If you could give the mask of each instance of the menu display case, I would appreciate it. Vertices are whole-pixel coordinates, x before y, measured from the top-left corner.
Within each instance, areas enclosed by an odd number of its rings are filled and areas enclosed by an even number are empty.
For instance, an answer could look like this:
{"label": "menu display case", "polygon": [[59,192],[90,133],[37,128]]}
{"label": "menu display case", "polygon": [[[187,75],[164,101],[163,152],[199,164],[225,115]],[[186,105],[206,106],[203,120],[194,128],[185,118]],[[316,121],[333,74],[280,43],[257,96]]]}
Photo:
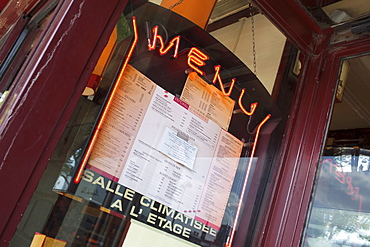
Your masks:
{"label": "menu display case", "polygon": [[[136,241],[136,246],[148,246],[149,241],[165,241],[159,246],[223,246],[232,244],[245,204],[252,203],[247,197],[256,166],[264,164],[267,146],[258,145],[261,136],[267,140],[281,119],[281,114],[268,92],[254,74],[237,57],[201,28],[171,11],[153,4],[136,1],[126,7],[119,22],[114,30],[116,39],[113,52],[94,96],[82,97],[56,151],[51,163],[61,168],[59,175],[54,172],[55,182],[52,189],[57,196],[41,233],[49,237],[62,240],[69,246],[129,246],[130,241]],[[138,236],[154,235],[151,240]]]}

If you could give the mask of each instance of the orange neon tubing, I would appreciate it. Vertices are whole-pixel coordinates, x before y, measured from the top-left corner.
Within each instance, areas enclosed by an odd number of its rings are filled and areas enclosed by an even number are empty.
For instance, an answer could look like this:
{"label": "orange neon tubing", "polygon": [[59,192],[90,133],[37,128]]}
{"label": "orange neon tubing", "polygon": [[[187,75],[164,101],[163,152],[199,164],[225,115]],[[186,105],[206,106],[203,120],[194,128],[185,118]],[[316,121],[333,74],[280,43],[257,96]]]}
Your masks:
{"label": "orange neon tubing", "polygon": [[242,89],[239,97],[238,102],[239,106],[243,113],[244,113],[249,116],[253,115],[258,105],[258,103],[257,102],[253,103],[250,105],[251,111],[249,112],[245,109],[242,103],[242,99],[245,92],[245,89]]}
{"label": "orange neon tubing", "polygon": [[215,75],[212,82],[215,84],[218,79],[219,83],[222,92],[224,96],[230,96],[232,92],[236,79],[234,77],[231,81],[230,83],[229,91],[226,93],[222,80],[219,73],[220,71],[221,66],[219,65],[217,65],[213,68],[215,68]]}
{"label": "orange neon tubing", "polygon": [[134,15],[132,18],[133,23],[134,35],[134,39],[132,43],[128,53],[121,68],[121,70],[112,90],[112,92],[105,106],[99,121],[94,131],[93,135],[81,162],[79,169],[75,177],[74,182],[76,184],[80,182],[82,175],[83,172],[86,166],[94,145],[96,141],[98,135],[101,129],[101,127],[107,114],[109,108],[112,102],[112,100],[117,90],[119,84],[121,80],[128,63],[130,60],[133,52],[138,42],[138,34],[136,21],[136,17]]}
{"label": "orange neon tubing", "polygon": [[[175,49],[173,57],[176,58],[178,57],[178,54],[180,42],[181,37],[179,36],[174,37],[169,43],[166,49],[164,44],[163,37],[160,35],[158,35],[158,26],[156,26],[152,29],[153,33],[153,40],[151,43],[149,38],[149,40],[148,47],[149,51],[155,50],[156,48],[156,40],[158,39],[160,43],[160,50],[159,48],[160,55],[164,55],[167,54],[170,49],[174,46],[175,46]],[[176,41],[176,46],[175,44]]]}
{"label": "orange neon tubing", "polygon": [[[168,48],[163,48],[165,47],[163,39],[160,35],[160,40],[161,46],[160,51],[159,49],[161,55],[163,55],[167,54],[170,49],[175,45],[175,49],[173,57],[176,58],[178,57],[178,53],[180,42],[180,36],[177,36],[172,39],[167,47]],[[176,46],[175,44],[176,41]]]}
{"label": "orange neon tubing", "polygon": [[243,200],[244,197],[250,171],[254,156],[256,147],[257,145],[261,127],[271,118],[271,114],[268,114],[261,122],[257,127],[256,135],[255,137],[253,146],[249,162],[247,171],[245,177],[239,202],[238,208],[236,213],[235,220],[233,225],[231,234],[227,241],[227,242],[224,247],[231,247],[235,233],[238,219],[240,214]]}
{"label": "orange neon tubing", "polygon": [[148,47],[149,51],[151,51],[155,49],[156,45],[156,40],[158,37],[157,32],[158,34],[158,26],[156,26],[152,29],[153,35],[153,40],[151,43],[149,37],[148,39]]}
{"label": "orange neon tubing", "polygon": [[[201,70],[197,67],[198,66],[202,66],[206,65],[205,60],[208,60],[209,58],[209,57],[198,49],[194,47],[192,47],[189,52],[188,55],[188,60],[187,62],[189,66],[201,75],[205,75],[205,72]],[[196,65],[195,67],[192,63],[193,62]]]}

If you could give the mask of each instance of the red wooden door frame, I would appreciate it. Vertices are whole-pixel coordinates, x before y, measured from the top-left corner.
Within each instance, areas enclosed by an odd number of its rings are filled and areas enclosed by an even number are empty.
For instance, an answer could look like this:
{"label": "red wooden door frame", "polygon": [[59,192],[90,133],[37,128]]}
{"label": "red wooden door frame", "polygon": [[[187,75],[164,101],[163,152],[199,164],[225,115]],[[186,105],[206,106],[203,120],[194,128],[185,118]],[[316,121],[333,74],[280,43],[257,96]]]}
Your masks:
{"label": "red wooden door frame", "polygon": [[0,129],[0,209],[0,245],[3,246],[8,244],[46,167],[55,147],[88,80],[95,64],[123,10],[128,0],[116,0],[108,1],[92,0],[88,1],[78,0],[67,0],[60,3],[50,24],[44,31],[43,38],[35,47],[16,79],[18,85],[10,93],[8,97],[12,97],[19,94],[12,106],[5,112],[6,104],[1,109],[0,115],[8,114]]}
{"label": "red wooden door frame", "polygon": [[275,171],[275,183],[268,209],[267,221],[262,224],[258,230],[255,246],[299,246],[304,229],[317,167],[320,157],[333,103],[333,97],[342,58],[370,52],[370,37],[366,36],[359,39],[333,45],[329,43],[333,29],[320,29],[305,10],[294,0],[279,1],[269,0],[253,0],[255,4],[287,37],[295,45],[305,54],[305,61],[300,76],[300,86],[295,96],[293,108],[290,117],[290,122],[287,127],[285,148],[281,154],[279,170]]}
{"label": "red wooden door frame", "polygon": [[[87,82],[93,67],[127,1],[69,0],[58,6],[59,12],[45,32],[45,37],[37,46],[22,73],[17,79],[19,85],[14,92],[28,92],[14,106],[10,120],[0,133],[0,199],[0,228],[1,244],[7,244],[11,238],[41,177],[50,157],[77,102],[85,86],[83,82]],[[328,119],[332,104],[332,98],[341,57],[353,55],[370,50],[369,37],[331,47],[328,43],[332,30],[321,30],[306,12],[293,0],[282,1],[266,0],[254,0],[254,4],[307,56],[301,75],[301,85],[296,95],[295,101],[287,131],[285,149],[281,156],[281,167],[276,173],[276,181],[266,222],[260,229],[261,240],[257,246],[298,246],[300,241],[311,194],[312,187]]]}
{"label": "red wooden door frame", "polygon": [[318,54],[324,49],[325,49],[328,42],[327,38],[329,37],[332,31],[331,29],[321,29],[308,13],[298,4],[296,0],[286,0],[282,1],[266,0],[251,0],[255,6],[257,6],[260,10],[280,31],[286,35],[286,36],[298,49],[307,54]]}
{"label": "red wooden door frame", "polygon": [[7,0],[1,0],[0,3],[0,11],[2,11],[9,1]]}

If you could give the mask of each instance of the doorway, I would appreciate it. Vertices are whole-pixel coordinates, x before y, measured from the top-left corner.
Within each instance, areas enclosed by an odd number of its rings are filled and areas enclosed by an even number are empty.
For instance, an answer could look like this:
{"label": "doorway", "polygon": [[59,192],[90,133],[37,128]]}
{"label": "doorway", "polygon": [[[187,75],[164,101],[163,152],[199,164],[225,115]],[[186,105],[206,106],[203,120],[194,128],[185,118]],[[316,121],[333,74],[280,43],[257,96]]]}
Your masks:
{"label": "doorway", "polygon": [[302,246],[370,246],[370,208],[369,204],[370,196],[370,113],[368,107],[370,103],[370,84],[367,78],[370,72],[370,55],[343,60],[334,102],[334,106],[326,140],[316,179],[316,184]]}

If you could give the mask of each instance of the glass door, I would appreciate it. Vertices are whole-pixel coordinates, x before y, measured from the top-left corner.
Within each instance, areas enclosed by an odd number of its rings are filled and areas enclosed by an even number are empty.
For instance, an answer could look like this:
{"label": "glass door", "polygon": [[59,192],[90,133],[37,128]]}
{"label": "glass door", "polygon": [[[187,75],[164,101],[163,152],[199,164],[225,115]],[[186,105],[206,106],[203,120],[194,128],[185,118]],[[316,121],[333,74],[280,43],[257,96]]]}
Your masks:
{"label": "glass door", "polygon": [[370,176],[370,112],[368,108],[370,104],[370,84],[368,78],[370,71],[370,55],[343,60],[338,82],[338,86],[331,120],[318,172],[314,194],[302,245],[307,247],[314,246],[370,246]]}
{"label": "glass door", "polygon": [[[209,34],[180,16],[154,4],[132,1],[125,9],[111,36],[113,43],[109,48],[106,61],[99,71],[97,65],[53,155],[16,233],[9,246],[44,245],[79,246],[233,246],[239,233],[248,227],[249,221],[262,203],[254,193],[265,186],[268,169],[272,169],[275,151],[280,144],[286,118],[262,83],[236,56]],[[299,56],[295,48],[291,59],[293,64]],[[297,73],[291,81],[295,85]]]}

